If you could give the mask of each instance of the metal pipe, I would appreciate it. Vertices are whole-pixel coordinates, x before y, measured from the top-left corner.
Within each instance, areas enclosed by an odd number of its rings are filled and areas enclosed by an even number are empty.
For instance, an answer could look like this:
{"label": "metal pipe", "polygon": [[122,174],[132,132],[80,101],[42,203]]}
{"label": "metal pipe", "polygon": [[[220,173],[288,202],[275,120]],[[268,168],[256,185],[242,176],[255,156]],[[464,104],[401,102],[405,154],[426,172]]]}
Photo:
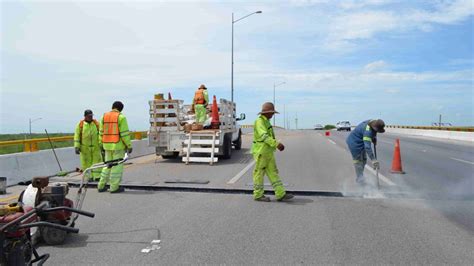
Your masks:
{"label": "metal pipe", "polygon": [[255,14],[259,14],[263,12],[261,11],[257,11],[247,15],[236,20],[234,20],[234,13],[232,13],[232,22],[231,41],[231,101],[234,102],[234,57],[234,25],[235,23],[248,17]]}

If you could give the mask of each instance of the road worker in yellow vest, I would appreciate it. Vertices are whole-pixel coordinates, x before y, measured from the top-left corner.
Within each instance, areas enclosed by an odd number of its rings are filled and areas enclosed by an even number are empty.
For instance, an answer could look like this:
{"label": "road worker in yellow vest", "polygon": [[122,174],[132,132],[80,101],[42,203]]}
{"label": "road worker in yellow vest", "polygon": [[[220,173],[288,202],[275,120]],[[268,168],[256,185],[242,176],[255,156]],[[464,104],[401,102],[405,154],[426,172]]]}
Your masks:
{"label": "road worker in yellow vest", "polygon": [[204,84],[202,84],[195,93],[195,94],[192,107],[194,111],[196,119],[196,123],[200,124],[204,124],[207,118],[207,111],[206,109],[208,105],[209,101],[208,93],[207,89]]}
{"label": "road worker in yellow vest", "polygon": [[[128,154],[132,153],[132,147],[128,125],[126,117],[121,112],[124,107],[123,102],[117,101],[113,103],[111,112],[105,113],[100,122],[100,143],[105,151],[105,161],[109,161],[124,158],[126,151]],[[100,180],[98,184],[98,192],[106,192],[106,184],[110,182],[110,193],[119,193],[124,191],[123,187],[120,187],[123,173],[123,164],[120,164],[111,168],[104,167],[102,170]]]}
{"label": "road worker in yellow vest", "polygon": [[253,198],[257,201],[269,202],[271,198],[264,196],[264,176],[267,175],[273,187],[277,201],[286,201],[291,200],[294,196],[286,192],[282,182],[279,176],[274,154],[275,150],[283,151],[286,147],[284,145],[276,140],[272,125],[271,125],[270,120],[276,113],[273,103],[269,102],[262,105],[262,110],[254,124],[254,129],[252,151],[253,156],[256,162],[253,174],[253,181],[254,185]]}
{"label": "road worker in yellow vest", "polygon": [[[75,153],[79,155],[80,153],[81,168],[81,172],[88,168],[94,164],[102,162],[102,157],[100,148],[99,143],[99,122],[93,118],[93,112],[90,110],[85,110],[84,115],[84,119],[79,122],[76,126],[74,137],[74,141]],[[100,177],[101,171],[100,169],[94,169],[89,177],[89,181],[99,181]]]}

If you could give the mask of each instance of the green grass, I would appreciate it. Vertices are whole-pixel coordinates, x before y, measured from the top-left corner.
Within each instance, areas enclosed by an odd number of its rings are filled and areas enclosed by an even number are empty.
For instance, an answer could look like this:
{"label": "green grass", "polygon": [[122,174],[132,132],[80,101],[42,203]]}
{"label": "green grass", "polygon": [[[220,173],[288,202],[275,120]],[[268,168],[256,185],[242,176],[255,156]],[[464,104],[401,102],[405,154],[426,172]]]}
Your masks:
{"label": "green grass", "polygon": [[336,126],[332,125],[325,125],[324,129],[326,130],[330,130],[336,128]]}
{"label": "green grass", "polygon": [[[23,144],[16,145],[0,146],[0,154],[9,154],[14,153],[23,152],[24,148]],[[0,134],[0,141],[19,140],[30,139],[28,134]],[[74,143],[72,139],[69,141],[52,142],[55,149],[58,148],[69,147],[73,147]],[[38,149],[41,150],[51,149],[51,146],[49,142],[39,142],[38,145]],[[73,136],[73,133],[49,133],[50,138],[66,136]],[[42,138],[47,138],[46,134],[35,133],[31,135],[31,139]],[[134,139],[134,135],[132,133],[131,137],[132,141]],[[144,139],[147,136],[143,136]]]}
{"label": "green grass", "polygon": [[[0,146],[0,154],[7,154],[14,153],[23,152],[24,148],[24,144],[18,144],[16,145]],[[21,140],[30,139],[29,134],[0,134],[0,141]],[[54,148],[71,147],[73,146],[73,140],[68,141],[52,142],[54,147]],[[73,133],[49,133],[50,138],[66,136],[73,136]],[[51,149],[51,146],[49,142],[42,142],[38,144],[39,150]],[[46,134],[35,133],[31,135],[31,139],[42,138],[47,138]]]}

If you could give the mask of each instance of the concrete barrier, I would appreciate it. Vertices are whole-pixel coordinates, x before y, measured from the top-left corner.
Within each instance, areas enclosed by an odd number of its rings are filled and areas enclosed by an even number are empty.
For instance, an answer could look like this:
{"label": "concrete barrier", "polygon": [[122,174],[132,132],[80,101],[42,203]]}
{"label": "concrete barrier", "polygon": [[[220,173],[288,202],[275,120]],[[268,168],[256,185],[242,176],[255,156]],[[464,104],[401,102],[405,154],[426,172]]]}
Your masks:
{"label": "concrete barrier", "polygon": [[394,128],[385,128],[387,133],[403,134],[421,136],[437,138],[443,139],[454,140],[465,141],[469,142],[474,143],[474,132],[470,132],[448,131],[438,130],[416,129]]}
{"label": "concrete barrier", "polygon": [[[0,155],[0,176],[7,177],[7,186],[18,184],[20,182],[28,181],[37,176],[49,176],[57,174],[59,171],[59,167],[51,150],[43,150],[38,152],[28,153],[19,153]],[[63,171],[72,171],[76,169],[76,167],[80,167],[80,161],[79,156],[75,154],[73,147],[68,147],[66,148],[60,148],[55,150],[62,167]],[[155,147],[148,147],[148,139],[132,141],[133,151],[130,157],[133,158],[155,153]]]}

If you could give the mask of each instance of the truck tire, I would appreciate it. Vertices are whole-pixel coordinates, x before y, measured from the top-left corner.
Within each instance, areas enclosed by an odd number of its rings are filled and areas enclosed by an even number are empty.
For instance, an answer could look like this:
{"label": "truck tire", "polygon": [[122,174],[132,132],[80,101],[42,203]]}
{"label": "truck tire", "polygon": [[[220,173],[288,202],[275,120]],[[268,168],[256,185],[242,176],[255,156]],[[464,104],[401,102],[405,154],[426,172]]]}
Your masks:
{"label": "truck tire", "polygon": [[46,244],[51,245],[59,245],[63,243],[64,242],[67,235],[67,232],[54,228],[42,227],[40,228],[41,236],[41,237]]}
{"label": "truck tire", "polygon": [[222,145],[223,151],[222,158],[225,159],[229,159],[231,158],[232,150],[232,138],[231,134],[225,134],[224,136],[224,140],[223,147]]}
{"label": "truck tire", "polygon": [[161,157],[164,159],[175,159],[179,156],[179,152],[174,152],[171,154],[161,154]]}
{"label": "truck tire", "polygon": [[242,134],[240,130],[239,131],[239,135],[238,139],[234,142],[234,146],[235,150],[241,150],[242,142]]}

